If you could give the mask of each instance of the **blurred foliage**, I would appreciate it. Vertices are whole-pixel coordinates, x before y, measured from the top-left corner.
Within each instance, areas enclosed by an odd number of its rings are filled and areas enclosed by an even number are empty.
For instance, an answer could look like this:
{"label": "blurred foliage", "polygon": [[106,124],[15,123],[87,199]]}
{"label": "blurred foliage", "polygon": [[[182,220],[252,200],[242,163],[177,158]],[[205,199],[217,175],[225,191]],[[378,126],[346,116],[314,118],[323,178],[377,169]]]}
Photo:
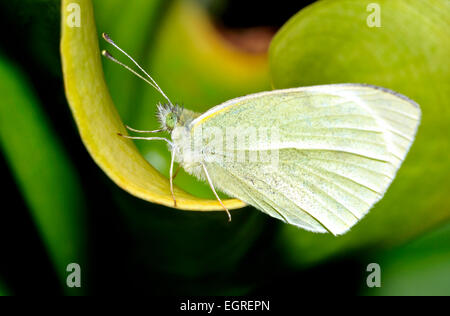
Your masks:
{"label": "blurred foliage", "polygon": [[384,197],[369,214],[348,233],[337,238],[327,235],[314,235],[290,226],[284,226],[280,238],[287,256],[295,265],[306,264],[325,259],[331,255],[364,249],[373,251],[400,243],[434,227],[450,218],[450,202],[448,194],[450,190],[450,158],[449,154],[450,114],[447,108],[449,97],[450,68],[445,66],[450,55],[450,26],[450,2],[443,0],[423,1],[419,0],[409,1],[393,0],[376,2],[381,6],[381,27],[368,28],[366,20],[370,13],[366,9],[370,1],[341,1],[321,1],[301,11],[286,24],[272,41],[270,53],[271,72],[274,87],[278,88],[347,82],[367,83],[385,87],[404,94],[420,104],[423,116],[416,139],[395,180]]}
{"label": "blurred foliage", "polygon": [[[251,254],[253,249],[264,242],[263,233],[267,238],[272,236],[273,230],[272,225],[268,224],[265,215],[253,209],[244,209],[237,212],[232,212],[233,220],[233,225],[229,225],[226,219],[226,214],[219,212],[210,212],[202,213],[178,211],[171,210],[161,206],[149,206],[147,202],[137,200],[121,192],[116,192],[115,199],[123,209],[122,223],[133,233],[132,249],[129,259],[134,269],[141,272],[142,280],[137,282],[143,289],[145,293],[171,294],[212,295],[239,295],[247,293],[254,287],[254,280],[260,276],[256,272],[267,268],[255,269],[250,265],[256,265],[259,257],[254,258]],[[144,288],[149,279],[152,285],[148,290]]]}
{"label": "blurred foliage", "polygon": [[382,284],[381,288],[363,288],[361,292],[365,295],[391,295],[434,296],[450,295],[450,225],[448,224],[443,227],[426,234],[415,240],[401,247],[395,248],[375,258],[374,261],[380,264],[382,271]]}
{"label": "blurred foliage", "polygon": [[6,296],[10,295],[9,292],[4,285],[0,279],[0,297],[2,296]]}
{"label": "blurred foliage", "polygon": [[23,76],[4,59],[0,57],[0,92],[2,99],[0,106],[0,147],[8,162],[17,183],[33,215],[40,232],[47,246],[55,267],[64,287],[66,275],[66,266],[72,262],[85,263],[86,249],[85,235],[83,229],[85,224],[83,214],[85,207],[83,203],[83,193],[75,170],[63,149],[61,142],[53,132],[40,108],[36,99]]}
{"label": "blurred foliage", "polygon": [[[0,149],[15,182],[9,187],[17,187],[29,210],[60,282],[56,289],[63,289],[68,262],[80,262],[84,271],[82,292],[63,290],[68,294],[92,293],[189,294],[193,295],[292,294],[290,284],[301,294],[361,293],[367,295],[408,294],[449,294],[449,226],[439,228],[449,217],[449,112],[445,107],[449,98],[449,1],[420,1],[380,0],[382,28],[369,28],[366,24],[368,1],[331,0],[318,2],[304,9],[285,24],[272,43],[269,60],[266,53],[250,53],[224,38],[225,26],[260,26],[274,16],[281,21],[283,4],[263,0],[258,6],[262,14],[250,14],[255,6],[240,10],[243,1],[196,0],[93,0],[98,33],[106,32],[148,70],[172,100],[200,112],[231,98],[267,89],[273,84],[274,88],[343,82],[362,82],[385,86],[411,97],[421,105],[423,118],[416,142],[386,196],[350,233],[338,238],[310,233],[285,225],[251,208],[232,212],[233,222],[229,225],[223,212],[194,213],[174,210],[137,199],[119,188],[92,162],[83,146],[65,102],[59,54],[60,0],[0,1],[2,36],[0,66]],[[2,236],[2,261],[14,262],[22,270],[0,265],[0,294],[36,292],[23,271],[32,257],[43,287],[54,290],[52,275],[46,268],[45,256],[31,246],[40,246],[33,232],[25,231],[28,226],[19,222],[20,227],[10,225],[11,212],[1,212],[7,229]],[[124,123],[136,128],[149,129],[156,127],[155,104],[163,100],[156,92],[110,61],[102,60],[105,76],[112,98]],[[164,175],[168,175],[168,150],[163,144],[136,142],[142,154]],[[180,172],[176,184],[199,197],[212,197],[209,187]],[[365,289],[365,267],[370,261],[381,264],[383,288]],[[289,6],[292,14],[311,1]],[[215,21],[199,3],[214,10]],[[13,252],[9,250],[20,245],[31,245]],[[111,48],[101,40],[101,48]],[[11,278],[10,273],[25,275]],[[391,248],[409,240],[409,244]],[[241,37],[244,42],[255,38]]]}

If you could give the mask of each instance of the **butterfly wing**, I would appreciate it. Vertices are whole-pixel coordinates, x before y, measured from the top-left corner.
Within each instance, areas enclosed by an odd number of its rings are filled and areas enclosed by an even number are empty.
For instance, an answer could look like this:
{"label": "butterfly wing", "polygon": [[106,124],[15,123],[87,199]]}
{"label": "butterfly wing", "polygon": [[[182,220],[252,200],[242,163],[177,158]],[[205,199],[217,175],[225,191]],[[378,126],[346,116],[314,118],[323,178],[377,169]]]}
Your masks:
{"label": "butterfly wing", "polygon": [[[216,187],[232,196],[236,197],[270,215],[291,224],[316,232],[330,232],[336,235],[344,233],[360,220],[383,195],[394,178],[414,139],[421,115],[419,106],[411,100],[387,89],[359,84],[340,84],[270,91],[251,95],[231,100],[208,111],[190,123],[191,132],[202,130],[203,144],[213,144],[213,138],[218,136],[207,131],[226,128],[223,138],[225,143],[228,130],[238,130],[242,134],[257,128],[257,137],[245,137],[233,144],[209,150],[207,145],[204,154],[204,160],[213,182]],[[259,136],[260,132],[269,130],[278,135],[271,140]],[[256,158],[276,155],[276,164]]]}

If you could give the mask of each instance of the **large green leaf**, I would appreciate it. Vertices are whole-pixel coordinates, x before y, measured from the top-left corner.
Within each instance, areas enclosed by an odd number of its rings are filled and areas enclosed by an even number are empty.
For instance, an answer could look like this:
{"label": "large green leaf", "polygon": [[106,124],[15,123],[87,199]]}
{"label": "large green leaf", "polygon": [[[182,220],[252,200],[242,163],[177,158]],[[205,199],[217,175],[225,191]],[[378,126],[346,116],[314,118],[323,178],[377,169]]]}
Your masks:
{"label": "large green leaf", "polygon": [[445,0],[424,1],[420,0],[380,0],[376,2],[380,8],[381,27],[369,27],[367,20],[370,15],[376,13],[368,5],[374,1],[335,0],[318,2],[302,10],[283,27],[273,40],[270,51],[270,66],[274,88],[282,88],[322,84],[351,82],[374,84],[395,90],[415,100],[420,104],[423,114],[422,122],[415,142],[395,180],[381,202],[353,229],[345,235],[337,238],[327,235],[318,235],[305,232],[289,226],[283,226],[280,240],[287,256],[293,263],[302,264],[324,259],[333,254],[342,254],[348,250],[375,249],[400,243],[450,218],[450,157],[449,153],[450,113],[448,109],[450,73],[448,62],[450,52],[450,2]]}
{"label": "large green leaf", "polygon": [[65,280],[67,275],[66,268],[68,264],[74,262],[80,264],[83,268],[86,259],[85,220],[85,208],[82,191],[76,171],[73,167],[58,138],[41,110],[40,105],[22,74],[4,59],[0,57],[0,94],[2,98],[0,105],[0,147],[15,178],[17,184],[34,218],[36,225],[42,236],[54,265],[56,272],[61,277],[62,285],[70,293],[81,293],[82,289],[72,291],[65,286]]}

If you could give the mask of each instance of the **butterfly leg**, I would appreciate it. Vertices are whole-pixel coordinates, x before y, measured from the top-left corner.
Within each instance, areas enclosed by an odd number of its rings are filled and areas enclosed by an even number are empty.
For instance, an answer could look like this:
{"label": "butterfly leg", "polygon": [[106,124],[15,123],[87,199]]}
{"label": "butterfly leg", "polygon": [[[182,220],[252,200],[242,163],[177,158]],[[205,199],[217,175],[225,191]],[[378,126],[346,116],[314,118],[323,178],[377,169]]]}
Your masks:
{"label": "butterfly leg", "polygon": [[137,133],[156,133],[164,131],[162,129],[147,131],[139,130],[132,128],[128,126],[124,126],[129,130]]}
{"label": "butterfly leg", "polygon": [[[169,178],[170,184],[170,189],[174,203],[174,207],[176,207],[177,206],[173,188],[173,177],[174,179],[173,173],[173,169],[175,154],[175,148],[172,142],[169,140],[165,138],[161,137],[137,137],[124,135],[120,133],[117,133],[119,136],[130,139],[143,140],[161,140],[165,141],[171,146],[172,150],[172,154],[170,170],[170,180]],[[140,131],[132,129],[128,127],[127,128],[133,131],[142,132],[157,132],[155,131]],[[177,172],[175,173],[178,173],[178,169]]]}
{"label": "butterfly leg", "polygon": [[206,166],[202,162],[202,167],[204,171],[209,185],[215,196],[219,202],[226,212],[228,216],[229,222],[231,222],[231,215],[229,211],[225,206],[218,195],[214,187],[210,177],[207,170]]}
{"label": "butterfly leg", "polygon": [[167,142],[169,145],[173,146],[173,143],[169,140],[165,138],[161,137],[137,137],[124,135],[120,133],[117,133],[117,135],[121,136],[121,137],[129,139],[142,140],[161,140]]}
{"label": "butterfly leg", "polygon": [[169,182],[170,180],[170,189],[174,203],[174,207],[178,206],[177,205],[174,193],[173,184],[174,175],[173,170],[175,158],[175,154],[176,148],[172,148],[171,162],[170,169]]}

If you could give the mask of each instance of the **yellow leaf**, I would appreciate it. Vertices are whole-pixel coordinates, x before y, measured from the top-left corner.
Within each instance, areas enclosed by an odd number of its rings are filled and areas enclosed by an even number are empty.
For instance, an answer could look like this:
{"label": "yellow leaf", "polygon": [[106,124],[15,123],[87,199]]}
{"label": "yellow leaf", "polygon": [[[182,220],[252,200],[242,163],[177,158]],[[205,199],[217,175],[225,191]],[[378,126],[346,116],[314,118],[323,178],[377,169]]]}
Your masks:
{"label": "yellow leaf", "polygon": [[[90,0],[62,0],[62,26],[61,53],[66,96],[74,117],[84,144],[94,160],[105,173],[119,186],[131,194],[147,201],[173,207],[173,202],[169,188],[169,181],[147,162],[136,148],[133,142],[117,135],[118,132],[126,135],[126,131],[111,98],[104,79],[92,4]],[[175,187],[175,195],[177,199],[177,208],[184,210],[206,211],[223,210],[217,201],[197,198]],[[246,205],[242,202],[236,199],[230,199],[223,202],[230,209],[240,208]],[[77,13],[81,19],[77,25]]]}

